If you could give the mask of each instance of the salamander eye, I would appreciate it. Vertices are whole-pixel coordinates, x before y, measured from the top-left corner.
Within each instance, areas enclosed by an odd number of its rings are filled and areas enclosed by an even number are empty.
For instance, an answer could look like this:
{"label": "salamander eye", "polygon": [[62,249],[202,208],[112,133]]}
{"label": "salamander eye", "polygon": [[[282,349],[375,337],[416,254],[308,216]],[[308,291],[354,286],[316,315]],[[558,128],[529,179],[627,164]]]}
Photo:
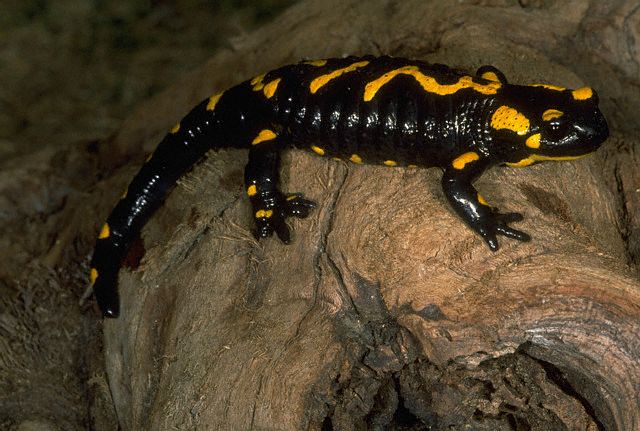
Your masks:
{"label": "salamander eye", "polygon": [[551,140],[557,140],[565,136],[567,131],[567,122],[563,112],[553,109],[547,109],[542,115],[543,122],[542,126],[546,137]]}

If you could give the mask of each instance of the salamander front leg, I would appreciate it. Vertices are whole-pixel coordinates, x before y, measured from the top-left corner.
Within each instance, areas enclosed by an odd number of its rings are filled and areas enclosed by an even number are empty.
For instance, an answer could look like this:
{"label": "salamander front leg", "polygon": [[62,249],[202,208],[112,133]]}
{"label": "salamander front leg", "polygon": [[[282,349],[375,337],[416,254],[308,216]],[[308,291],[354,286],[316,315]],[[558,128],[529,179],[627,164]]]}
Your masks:
{"label": "salamander front leg", "polygon": [[524,217],[518,213],[510,213],[502,214],[494,210],[477,191],[472,185],[472,181],[482,172],[481,162],[477,159],[465,164],[454,162],[451,167],[445,169],[442,181],[443,190],[448,200],[456,212],[465,222],[470,227],[482,237],[492,251],[498,250],[499,246],[497,235],[502,235],[522,241],[530,241],[530,236],[524,232],[511,228],[510,223],[521,221]]}
{"label": "salamander front leg", "polygon": [[274,231],[283,243],[288,244],[291,240],[289,229],[285,221],[287,217],[306,218],[309,214],[311,209],[315,208],[315,203],[302,197],[301,193],[284,194],[278,189],[279,149],[276,141],[274,140],[251,149],[249,153],[249,161],[245,169],[245,180],[246,190],[252,205],[256,226],[255,237],[260,238],[271,236]]}

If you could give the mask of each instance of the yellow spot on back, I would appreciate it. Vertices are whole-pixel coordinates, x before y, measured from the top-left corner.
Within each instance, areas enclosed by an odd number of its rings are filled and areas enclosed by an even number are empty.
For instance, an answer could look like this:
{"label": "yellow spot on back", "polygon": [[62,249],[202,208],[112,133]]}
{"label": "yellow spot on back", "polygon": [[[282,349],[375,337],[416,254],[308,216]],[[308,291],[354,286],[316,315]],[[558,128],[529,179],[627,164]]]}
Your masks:
{"label": "yellow spot on back", "polygon": [[483,205],[488,206],[490,205],[488,203],[483,196],[478,193],[477,196],[478,202]]}
{"label": "yellow spot on back", "polygon": [[479,160],[479,155],[475,152],[468,152],[459,156],[453,160],[452,165],[454,168],[460,170],[465,168],[466,164],[470,163],[474,161]]}
{"label": "yellow spot on back", "polygon": [[543,112],[542,117],[543,121],[549,121],[553,119],[561,117],[561,116],[565,114],[561,111],[554,109],[548,109]]}
{"label": "yellow spot on back", "polygon": [[247,189],[247,195],[250,197],[255,196],[257,193],[257,189],[256,185],[250,185]]}
{"label": "yellow spot on back", "polygon": [[219,93],[210,97],[207,105],[206,108],[207,111],[211,111],[214,110],[221,97],[223,93]]}
{"label": "yellow spot on back", "polygon": [[170,131],[171,134],[173,134],[177,133],[180,129],[180,123],[177,123]]}
{"label": "yellow spot on back", "polygon": [[362,164],[362,159],[359,155],[355,154],[352,154],[350,158],[348,159],[352,162],[356,164]]}
{"label": "yellow spot on back", "polygon": [[482,73],[481,76],[484,79],[496,82],[500,82],[499,78],[498,77],[495,72],[489,71]]}
{"label": "yellow spot on back", "polygon": [[491,120],[491,127],[497,130],[502,129],[506,129],[514,131],[519,135],[523,135],[527,133],[530,127],[530,123],[526,116],[519,112],[515,109],[505,105],[501,105],[493,114]]}
{"label": "yellow spot on back", "polygon": [[319,67],[324,66],[327,62],[327,61],[323,59],[319,59],[317,60],[312,60],[303,62],[303,64],[311,65],[314,66]]}
{"label": "yellow spot on back", "polygon": [[120,198],[121,200],[125,198],[126,197],[128,193],[128,189],[125,189],[122,194]]}
{"label": "yellow spot on back", "polygon": [[90,279],[91,285],[95,284],[95,282],[97,279],[99,274],[96,268],[91,268],[90,273]]}
{"label": "yellow spot on back", "polygon": [[251,144],[256,145],[262,142],[271,140],[275,139],[277,135],[271,130],[269,129],[264,129],[259,132],[259,133],[253,140]]}
{"label": "yellow spot on back", "polygon": [[323,156],[325,154],[325,150],[319,147],[314,145],[315,146],[311,146],[311,150],[318,154],[319,155]]}
{"label": "yellow spot on back", "polygon": [[417,168],[418,166],[414,164],[411,164],[407,165],[407,168]]}
{"label": "yellow spot on back", "polygon": [[109,237],[110,235],[110,228],[108,224],[106,222],[102,227],[102,228],[99,234],[98,239],[104,239]]}
{"label": "yellow spot on back", "polygon": [[483,94],[496,94],[501,85],[499,82],[491,82],[487,84],[483,84],[475,83],[470,76],[463,76],[459,78],[458,82],[451,84],[440,84],[432,77],[422,73],[417,66],[406,66],[387,72],[380,77],[370,82],[365,86],[364,97],[364,101],[371,101],[379,90],[383,86],[397,76],[403,74],[413,76],[425,91],[440,95],[447,95],[452,94],[464,88],[471,88],[476,91]]}
{"label": "yellow spot on back", "polygon": [[566,90],[566,88],[559,86],[548,84],[533,84],[530,86],[535,87],[540,87],[551,90],[558,91],[562,91]]}
{"label": "yellow spot on back", "polygon": [[360,61],[343,68],[335,70],[327,74],[318,77],[311,81],[309,88],[311,93],[314,94],[322,87],[332,80],[346,73],[352,72],[359,68],[366,66],[370,61]]}
{"label": "yellow spot on back", "polygon": [[572,95],[575,100],[585,100],[590,99],[593,95],[593,90],[589,87],[583,87],[572,91]]}
{"label": "yellow spot on back", "polygon": [[392,160],[387,160],[383,162],[384,165],[389,166],[396,166],[397,164],[398,163]]}
{"label": "yellow spot on back", "polygon": [[263,89],[264,94],[268,100],[270,98],[274,95],[281,80],[280,78],[273,80],[266,84]]}
{"label": "yellow spot on back", "polygon": [[541,135],[540,133],[536,133],[527,138],[525,142],[525,145],[530,148],[536,149],[540,147],[540,143]]}
{"label": "yellow spot on back", "polygon": [[269,209],[270,210],[259,210],[255,213],[255,217],[258,218],[269,218],[272,216],[273,212],[273,211]]}

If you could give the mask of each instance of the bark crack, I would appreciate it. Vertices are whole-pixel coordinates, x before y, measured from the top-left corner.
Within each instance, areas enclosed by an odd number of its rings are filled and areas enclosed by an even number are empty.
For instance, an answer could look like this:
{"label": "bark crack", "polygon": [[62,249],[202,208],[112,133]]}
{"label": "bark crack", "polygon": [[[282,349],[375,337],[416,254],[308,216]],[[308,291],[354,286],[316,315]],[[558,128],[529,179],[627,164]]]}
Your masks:
{"label": "bark crack", "polygon": [[536,357],[532,356],[525,352],[523,353],[538,363],[544,370],[547,377],[564,393],[568,396],[575,399],[584,409],[586,413],[596,425],[599,431],[605,431],[606,428],[596,413],[591,403],[577,390],[573,386],[564,375],[561,370],[551,363]]}
{"label": "bark crack", "polygon": [[628,203],[626,197],[624,180],[621,174],[620,166],[617,163],[614,169],[614,176],[618,193],[620,204],[621,215],[619,220],[620,224],[619,230],[625,246],[626,255],[628,263],[636,263],[638,256],[634,256],[632,251],[630,242],[631,220],[628,207]]}
{"label": "bark crack", "polygon": [[303,323],[314,308],[317,303],[318,291],[322,275],[321,261],[323,254],[326,258],[328,263],[338,282],[342,288],[346,289],[344,282],[334,262],[327,251],[327,239],[332,230],[335,219],[335,209],[340,198],[344,184],[348,176],[348,171],[345,170],[339,174],[339,178],[336,180],[337,186],[327,206],[327,210],[328,216],[321,220],[319,224],[320,239],[313,258],[314,276],[313,297],[311,305],[304,314],[298,323],[294,336],[294,338],[298,337]]}

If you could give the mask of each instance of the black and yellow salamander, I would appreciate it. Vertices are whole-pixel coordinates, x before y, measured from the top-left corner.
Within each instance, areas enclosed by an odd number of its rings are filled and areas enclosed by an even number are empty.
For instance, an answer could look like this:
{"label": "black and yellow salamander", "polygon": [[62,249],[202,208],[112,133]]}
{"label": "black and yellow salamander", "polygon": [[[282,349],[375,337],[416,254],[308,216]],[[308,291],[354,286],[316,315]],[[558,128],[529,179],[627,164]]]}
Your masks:
{"label": "black and yellow salamander", "polygon": [[485,240],[491,250],[498,250],[497,234],[528,242],[530,236],[508,225],[523,219],[519,213],[501,214],[491,207],[471,184],[490,166],[500,164],[521,167],[548,160],[571,160],[595,151],[608,137],[608,125],[599,109],[596,92],[587,87],[572,90],[548,84],[510,85],[502,72],[491,66],[483,66],[472,77],[443,65],[399,58],[366,56],[309,61],[282,67],[247,81],[203,101],[170,130],[135,177],[100,231],[91,264],[90,277],[99,306],[106,317],[116,317],[119,313],[117,282],[119,268],[131,244],[176,181],[211,149],[229,147],[249,149],[245,175],[246,192],[252,205],[257,237],[264,238],[275,232],[282,242],[290,243],[290,233],[285,221],[287,217],[306,217],[315,204],[298,193],[283,193],[278,187],[280,151],[291,146],[311,151],[319,155],[362,163],[389,166],[439,167],[443,169],[442,188],[454,211]]}

